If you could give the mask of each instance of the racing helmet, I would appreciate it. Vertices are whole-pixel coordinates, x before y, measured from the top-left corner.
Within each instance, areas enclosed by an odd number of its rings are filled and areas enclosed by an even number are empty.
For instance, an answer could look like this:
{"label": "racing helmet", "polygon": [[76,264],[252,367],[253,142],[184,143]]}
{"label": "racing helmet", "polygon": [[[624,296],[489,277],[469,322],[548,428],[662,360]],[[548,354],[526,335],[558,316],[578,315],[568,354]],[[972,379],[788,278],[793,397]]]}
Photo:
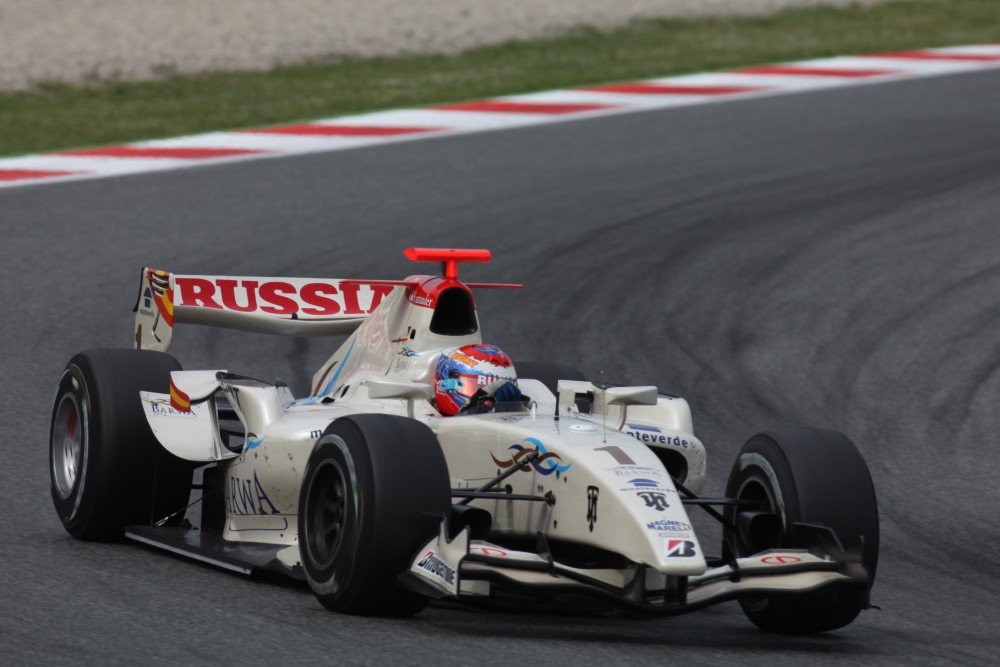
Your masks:
{"label": "racing helmet", "polygon": [[497,383],[511,383],[516,387],[516,373],[511,359],[499,347],[483,344],[474,344],[442,351],[437,363],[435,375],[435,403],[438,411],[447,416],[454,416],[471,405],[473,397],[479,392]]}

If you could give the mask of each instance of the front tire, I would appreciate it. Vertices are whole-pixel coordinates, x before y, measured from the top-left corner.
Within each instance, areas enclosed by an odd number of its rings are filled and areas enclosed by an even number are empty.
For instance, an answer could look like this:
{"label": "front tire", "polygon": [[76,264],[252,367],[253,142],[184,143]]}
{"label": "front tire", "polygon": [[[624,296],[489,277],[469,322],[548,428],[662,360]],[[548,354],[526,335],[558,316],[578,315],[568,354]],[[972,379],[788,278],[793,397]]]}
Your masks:
{"label": "front tire", "polygon": [[730,526],[724,532],[724,553],[738,557],[749,556],[769,548],[830,548],[820,542],[823,533],[803,525],[824,526],[833,530],[844,550],[860,560],[868,575],[868,587],[836,588],[802,596],[740,599],[741,606],[749,619],[764,631],[788,633],[812,633],[832,630],[848,625],[868,604],[869,592],[876,573],[879,547],[879,526],[876,496],[869,471],[855,445],[843,434],[831,430],[808,428],[787,428],[754,435],[743,447],[732,469],[726,488],[727,497],[759,501],[764,509],[728,506],[726,514]]}
{"label": "front tire", "polygon": [[301,558],[306,579],[319,602],[331,611],[353,614],[392,616],[410,616],[425,608],[430,599],[400,587],[395,580],[410,564],[420,548],[436,535],[450,507],[450,483],[446,463],[437,438],[427,426],[411,419],[386,415],[357,415],[334,420],[318,441],[308,461],[300,494],[298,525]]}
{"label": "front tire", "polygon": [[139,391],[167,392],[170,371],[181,369],[174,357],[159,352],[119,349],[95,349],[78,354],[71,359],[61,377],[53,408],[50,433],[50,478],[53,503],[65,529],[73,537],[90,540],[108,540],[120,538],[126,525],[151,523],[185,506],[190,493],[192,466],[170,454],[159,445],[146,422]]}

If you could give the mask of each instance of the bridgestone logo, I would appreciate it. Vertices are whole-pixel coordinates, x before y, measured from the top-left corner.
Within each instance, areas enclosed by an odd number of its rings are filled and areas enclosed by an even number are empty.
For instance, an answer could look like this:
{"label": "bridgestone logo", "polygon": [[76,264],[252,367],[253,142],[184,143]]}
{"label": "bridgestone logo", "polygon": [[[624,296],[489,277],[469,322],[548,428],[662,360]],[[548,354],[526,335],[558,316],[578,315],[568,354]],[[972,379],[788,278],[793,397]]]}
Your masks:
{"label": "bridgestone logo", "polygon": [[429,551],[417,564],[417,566],[434,576],[442,580],[450,586],[454,586],[455,574],[455,570],[442,560],[435,555],[433,551]]}

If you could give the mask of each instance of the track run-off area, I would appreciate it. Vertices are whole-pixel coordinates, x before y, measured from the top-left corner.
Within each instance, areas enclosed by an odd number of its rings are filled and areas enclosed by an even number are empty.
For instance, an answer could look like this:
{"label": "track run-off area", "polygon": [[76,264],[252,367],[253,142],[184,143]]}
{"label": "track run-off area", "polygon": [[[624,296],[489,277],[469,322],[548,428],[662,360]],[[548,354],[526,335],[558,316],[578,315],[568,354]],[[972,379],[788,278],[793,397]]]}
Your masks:
{"label": "track run-off area", "polygon": [[110,177],[136,173],[187,168],[206,164],[351,149],[378,144],[440,137],[444,135],[495,130],[665,108],[909,79],[1000,67],[1000,45],[986,44],[944,48],[889,52],[746,67],[732,70],[579,87],[424,107],[373,112],[307,122],[244,129],[0,159],[0,187],[56,181]]}
{"label": "track run-off area", "polygon": [[[622,113],[592,110],[572,123],[520,123],[502,132],[443,132],[433,140],[378,142],[353,150],[309,150],[186,168],[0,189],[0,274],[5,316],[1,486],[0,590],[10,610],[0,618],[0,649],[4,664],[186,664],[190,663],[507,664],[992,664],[1000,647],[995,618],[1000,585],[999,491],[1000,314],[1000,70],[973,59],[964,68],[934,76],[888,76],[867,85],[821,85],[834,75],[801,74],[797,94],[738,95],[717,104],[643,103],[657,95],[618,91],[649,106]],[[414,270],[400,250],[410,247],[489,247],[494,262],[464,269],[468,280],[526,283],[524,291],[481,291],[477,296],[483,336],[516,359],[562,361],[609,382],[652,384],[690,400],[696,432],[709,450],[708,494],[721,494],[735,452],[751,434],[779,424],[804,424],[840,429],[856,442],[871,468],[881,511],[882,550],[872,609],[841,631],[813,637],[769,636],[752,627],[734,602],[673,619],[535,609],[496,611],[437,604],[408,621],[337,616],[323,610],[304,586],[272,578],[244,578],[132,544],[87,544],[72,540],[60,526],[49,497],[47,444],[51,404],[59,374],[72,353],[92,347],[130,347],[138,272],[144,265],[190,274],[402,279]],[[284,378],[299,395],[339,340],[288,338],[180,326],[171,349],[186,369],[221,368],[265,379]],[[319,131],[314,135],[246,132],[255,141],[302,140],[351,141]],[[563,91],[509,104],[592,104]],[[703,545],[719,544],[713,521],[691,509]],[[840,70],[858,69],[857,59],[840,59]],[[952,52],[986,56],[989,46]],[[707,78],[697,85],[737,85]]]}

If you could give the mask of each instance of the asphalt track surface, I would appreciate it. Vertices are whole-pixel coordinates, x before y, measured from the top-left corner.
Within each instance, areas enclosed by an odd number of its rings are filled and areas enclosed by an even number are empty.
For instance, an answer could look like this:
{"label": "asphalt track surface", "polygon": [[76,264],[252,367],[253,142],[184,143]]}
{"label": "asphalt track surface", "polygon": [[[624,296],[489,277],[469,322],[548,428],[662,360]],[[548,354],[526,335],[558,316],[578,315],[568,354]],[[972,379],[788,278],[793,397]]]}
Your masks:
{"label": "asphalt track surface", "polygon": [[[0,191],[3,344],[0,578],[0,662],[7,664],[577,664],[995,664],[1000,645],[996,612],[1000,593],[1000,446],[1000,314],[1000,73],[988,72],[669,110],[348,151],[112,179]],[[814,637],[779,637],[756,631],[733,602],[683,617],[650,619],[611,614],[476,611],[437,604],[411,621],[329,615],[302,586],[243,578],[131,544],[84,544],[66,536],[50,504],[47,471],[47,434],[55,382],[72,353],[93,346],[129,346],[138,269],[146,264],[184,273],[399,278],[415,271],[399,252],[413,246],[491,247],[495,263],[464,269],[470,280],[524,281],[525,291],[482,293],[478,299],[484,334],[518,359],[556,358],[611,381],[652,382],[691,400],[696,430],[710,450],[709,491],[720,492],[739,444],[757,429],[787,423],[838,427],[856,440],[872,470],[881,508],[882,551],[873,609],[842,631]],[[335,341],[279,338],[190,327],[176,330],[174,352],[187,368],[227,368],[254,376],[286,378],[300,394]],[[711,535],[710,521],[696,514],[696,525]]]}

